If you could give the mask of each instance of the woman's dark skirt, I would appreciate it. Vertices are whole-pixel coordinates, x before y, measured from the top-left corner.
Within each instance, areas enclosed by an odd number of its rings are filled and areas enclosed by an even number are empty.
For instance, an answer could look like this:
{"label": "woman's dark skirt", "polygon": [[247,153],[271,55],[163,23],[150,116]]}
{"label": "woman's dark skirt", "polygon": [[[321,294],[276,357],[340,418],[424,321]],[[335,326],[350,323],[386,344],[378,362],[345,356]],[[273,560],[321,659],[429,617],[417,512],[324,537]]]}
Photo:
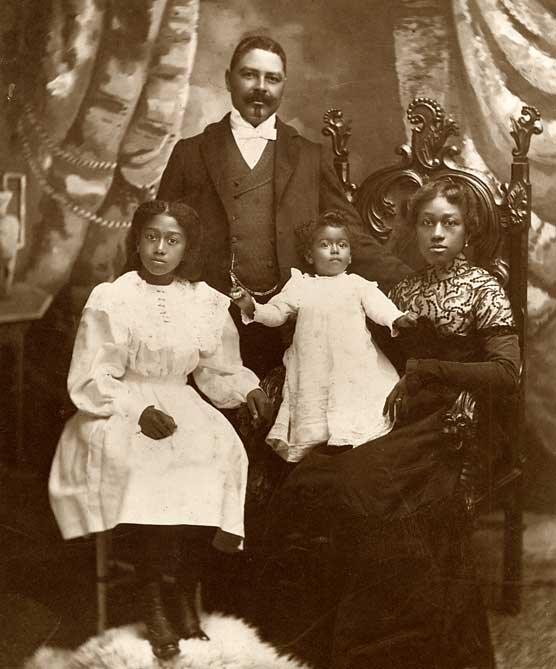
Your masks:
{"label": "woman's dark skirt", "polygon": [[461,461],[450,449],[441,431],[444,408],[438,408],[426,417],[394,429],[391,433],[350,451],[331,456],[328,449],[317,450],[305,458],[290,475],[272,503],[260,579],[262,617],[269,635],[287,650],[300,653],[320,666],[338,669],[491,669],[494,663],[486,615],[477,584],[469,543],[469,529],[458,488]]}

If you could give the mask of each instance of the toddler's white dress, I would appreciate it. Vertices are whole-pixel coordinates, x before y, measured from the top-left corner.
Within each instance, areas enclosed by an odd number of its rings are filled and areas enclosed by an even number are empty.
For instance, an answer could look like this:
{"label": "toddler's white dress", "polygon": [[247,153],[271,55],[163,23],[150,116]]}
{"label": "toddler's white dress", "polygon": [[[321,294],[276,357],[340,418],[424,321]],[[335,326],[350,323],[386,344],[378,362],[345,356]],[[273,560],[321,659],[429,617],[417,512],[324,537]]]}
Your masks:
{"label": "toddler's white dress", "polygon": [[[65,539],[109,529],[120,523],[173,525],[184,524],[214,526],[224,532],[223,539],[238,538],[238,547],[244,534],[243,512],[248,462],[242,443],[229,422],[188,383],[187,374],[192,373],[199,388],[218,408],[232,408],[245,401],[247,393],[258,386],[258,378],[241,363],[237,331],[228,313],[229,299],[202,282],[175,281],[167,286],[152,285],[141,279],[137,272],[128,272],[112,283],[103,283],[94,288],[85,306],[76,339],[68,381],[70,395],[78,411],[66,424],[56,451],[49,482],[50,502]],[[141,433],[138,421],[143,410],[151,404],[173,417],[178,429],[168,438],[154,440]]]}
{"label": "toddler's white dress", "polygon": [[378,324],[388,326],[392,331],[392,322],[404,314],[379,290],[376,283],[367,281],[358,275],[344,273],[334,276],[313,276],[292,268],[291,277],[281,292],[264,305],[257,304],[253,320],[271,327],[281,325],[292,315],[298,314],[292,344],[283,356],[286,374],[281,405],[275,422],[266,440],[283,459],[295,463],[316,445],[323,442],[333,445],[359,445],[388,432],[392,426],[382,412],[386,397],[400,378],[387,357],[376,347],[366,326],[366,316]]}

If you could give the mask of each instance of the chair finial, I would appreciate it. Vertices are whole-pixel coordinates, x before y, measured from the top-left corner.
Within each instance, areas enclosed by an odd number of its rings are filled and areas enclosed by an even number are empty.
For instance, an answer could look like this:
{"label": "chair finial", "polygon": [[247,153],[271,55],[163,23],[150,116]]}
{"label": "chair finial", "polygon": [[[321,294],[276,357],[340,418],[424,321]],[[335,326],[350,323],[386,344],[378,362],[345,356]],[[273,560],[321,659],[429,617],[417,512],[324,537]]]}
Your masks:
{"label": "chair finial", "polygon": [[426,97],[417,97],[409,105],[407,111],[407,118],[414,127],[412,131],[412,158],[428,169],[445,168],[445,158],[459,154],[459,149],[454,146],[445,146],[447,139],[451,136],[457,135],[459,131],[458,125],[451,117],[446,115],[442,107],[433,99]]}
{"label": "chair finial", "polygon": [[512,152],[515,157],[520,160],[527,160],[527,156],[530,146],[531,139],[533,134],[541,134],[543,130],[542,123],[539,111],[535,107],[529,106],[522,106],[521,115],[516,121],[515,117],[511,119],[512,128],[510,133],[515,142],[516,146]]}
{"label": "chair finial", "polygon": [[346,196],[349,201],[353,201],[356,187],[350,180],[349,151],[347,145],[351,134],[351,121],[345,119],[342,109],[336,108],[331,108],[324,114],[323,119],[324,126],[322,129],[322,134],[331,137],[334,156],[334,165],[339,178],[341,182]]}

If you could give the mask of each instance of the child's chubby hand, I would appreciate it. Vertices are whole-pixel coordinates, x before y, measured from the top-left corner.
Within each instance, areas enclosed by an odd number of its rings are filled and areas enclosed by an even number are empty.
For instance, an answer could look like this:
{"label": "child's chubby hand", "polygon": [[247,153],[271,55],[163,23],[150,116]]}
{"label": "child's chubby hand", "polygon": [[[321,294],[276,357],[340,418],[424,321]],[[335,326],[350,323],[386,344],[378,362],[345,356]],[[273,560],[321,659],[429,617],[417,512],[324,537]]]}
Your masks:
{"label": "child's chubby hand", "polygon": [[236,285],[232,287],[230,294],[230,298],[240,309],[244,313],[250,318],[253,319],[255,308],[255,302],[249,293],[239,286]]}
{"label": "child's chubby hand", "polygon": [[403,329],[407,329],[416,328],[418,321],[418,317],[410,312],[406,312],[405,314],[399,317],[393,322],[393,326],[398,330]]}

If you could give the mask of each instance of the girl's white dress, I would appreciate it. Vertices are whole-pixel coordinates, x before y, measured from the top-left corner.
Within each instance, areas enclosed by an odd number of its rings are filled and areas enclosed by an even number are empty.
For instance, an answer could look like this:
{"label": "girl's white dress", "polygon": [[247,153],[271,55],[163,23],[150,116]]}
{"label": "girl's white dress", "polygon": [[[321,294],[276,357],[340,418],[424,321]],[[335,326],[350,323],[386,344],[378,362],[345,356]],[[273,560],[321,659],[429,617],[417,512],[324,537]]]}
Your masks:
{"label": "girl's white dress", "polygon": [[[68,380],[69,393],[79,411],[67,422],[57,448],[49,481],[50,502],[65,539],[113,528],[118,523],[207,525],[237,537],[237,546],[244,533],[243,515],[248,461],[242,443],[228,421],[187,382],[191,372],[199,388],[218,408],[237,407],[258,384],[258,378],[241,363],[237,331],[228,313],[229,299],[204,283],[174,282],[166,287],[148,284],[135,272],[128,272],[113,282],[97,285],[86,303],[76,339]],[[138,420],[143,410],[150,404],[172,416],[178,428],[170,437],[155,441],[141,433]]]}
{"label": "girl's white dress", "polygon": [[397,372],[383,353],[375,346],[366,325],[366,316],[378,324],[392,328],[393,321],[403,314],[378,288],[376,283],[370,282],[355,274],[342,274],[334,276],[310,276],[292,268],[291,277],[281,292],[264,305],[257,304],[253,320],[271,327],[283,324],[291,315],[298,314],[292,344],[283,356],[286,374],[281,405],[275,422],[266,440],[283,459],[295,463],[316,445],[323,442],[333,445],[359,445],[388,432],[392,423],[382,414],[385,398],[399,379]]}

